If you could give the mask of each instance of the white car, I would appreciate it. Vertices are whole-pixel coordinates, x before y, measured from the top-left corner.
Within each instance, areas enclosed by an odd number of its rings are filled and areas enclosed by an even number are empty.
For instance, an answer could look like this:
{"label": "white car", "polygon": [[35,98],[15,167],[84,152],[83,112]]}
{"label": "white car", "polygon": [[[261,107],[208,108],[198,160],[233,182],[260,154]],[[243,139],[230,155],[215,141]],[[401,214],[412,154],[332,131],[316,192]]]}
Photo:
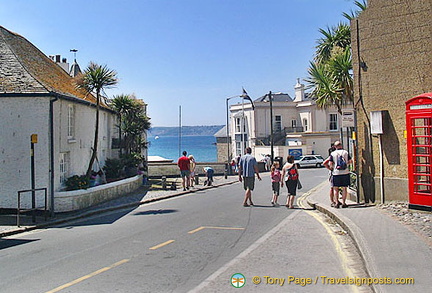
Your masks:
{"label": "white car", "polygon": [[306,155],[304,156],[300,156],[299,159],[294,161],[294,162],[297,166],[297,168],[306,167],[318,167],[316,168],[322,167],[323,162],[324,160],[322,156],[318,155]]}

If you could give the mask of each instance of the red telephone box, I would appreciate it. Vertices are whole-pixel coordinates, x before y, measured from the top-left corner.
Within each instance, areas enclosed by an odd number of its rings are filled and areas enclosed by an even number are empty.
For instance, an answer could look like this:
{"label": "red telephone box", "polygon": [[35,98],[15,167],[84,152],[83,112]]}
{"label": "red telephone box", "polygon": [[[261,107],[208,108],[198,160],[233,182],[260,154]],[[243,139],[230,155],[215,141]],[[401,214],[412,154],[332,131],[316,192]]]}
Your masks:
{"label": "red telephone box", "polygon": [[409,198],[409,208],[432,211],[432,176],[431,172],[432,166],[432,93],[425,93],[406,101],[406,118],[407,140],[408,168]]}

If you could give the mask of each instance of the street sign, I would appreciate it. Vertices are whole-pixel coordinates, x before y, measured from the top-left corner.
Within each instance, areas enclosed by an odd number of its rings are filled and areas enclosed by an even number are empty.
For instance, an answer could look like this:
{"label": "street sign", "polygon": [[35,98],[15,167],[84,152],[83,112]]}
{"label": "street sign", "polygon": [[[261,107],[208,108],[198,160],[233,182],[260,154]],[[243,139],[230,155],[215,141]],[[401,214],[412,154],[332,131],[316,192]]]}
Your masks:
{"label": "street sign", "polygon": [[348,127],[355,127],[354,115],[354,111],[352,110],[345,110],[343,111],[342,112],[342,126],[343,128]]}
{"label": "street sign", "polygon": [[38,135],[36,134],[32,134],[31,137],[31,143],[37,143],[38,141]]}

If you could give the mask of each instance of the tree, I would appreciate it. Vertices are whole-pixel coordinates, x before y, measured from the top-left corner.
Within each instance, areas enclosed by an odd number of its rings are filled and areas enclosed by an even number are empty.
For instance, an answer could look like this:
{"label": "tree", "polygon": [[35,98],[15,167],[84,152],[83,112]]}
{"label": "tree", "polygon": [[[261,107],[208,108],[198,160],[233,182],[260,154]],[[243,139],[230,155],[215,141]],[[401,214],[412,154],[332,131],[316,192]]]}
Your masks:
{"label": "tree", "polygon": [[119,131],[119,142],[120,152],[119,150],[120,156],[122,153],[123,146],[122,139],[122,133],[123,117],[125,117],[130,109],[134,107],[133,106],[132,100],[129,95],[126,95],[123,94],[115,96],[111,102],[111,107],[117,112],[117,116],[119,121],[118,127]]}
{"label": "tree", "polygon": [[96,120],[95,125],[94,140],[93,144],[92,153],[87,170],[86,175],[87,178],[90,178],[94,162],[97,156],[98,143],[99,135],[99,128],[101,96],[101,92],[105,89],[112,87],[118,83],[117,74],[114,70],[109,69],[106,65],[99,65],[91,61],[89,65],[82,74],[78,76],[77,83],[77,87],[85,89],[89,93],[96,93]]}
{"label": "tree", "polygon": [[[316,99],[318,107],[325,108],[331,105],[335,105],[340,113],[343,105],[353,100],[353,87],[352,66],[351,43],[351,34],[349,25],[340,22],[337,26],[330,28],[319,30],[322,36],[317,42],[316,50],[313,62],[310,62],[310,66],[308,70],[309,76],[306,80],[308,84],[308,88],[313,89],[312,94]],[[367,8],[367,0],[355,1],[355,5],[361,10],[355,12],[351,12],[351,15],[344,13],[343,15],[350,20],[356,17]]]}
{"label": "tree", "polygon": [[341,14],[347,19],[350,21],[354,19],[359,16],[362,11],[366,10],[366,9],[368,5],[368,1],[366,0],[361,1],[363,2],[357,1],[354,2],[354,3],[358,8],[358,10],[354,11],[351,10],[350,14],[346,13]]}
{"label": "tree", "polygon": [[323,36],[317,41],[318,45],[316,46],[315,61],[318,63],[326,62],[331,58],[335,48],[340,48],[344,49],[351,46],[351,36],[350,29],[349,25],[343,23],[339,23],[336,27],[329,28],[328,26],[326,30],[320,28],[319,31]]}
{"label": "tree", "polygon": [[116,112],[117,110],[119,117],[119,131],[121,139],[121,148],[124,147],[126,154],[137,153],[141,154],[142,148],[147,146],[143,138],[144,131],[150,129],[150,122],[145,112],[145,105],[142,101],[137,99],[132,95],[120,95],[113,98],[111,105]]}

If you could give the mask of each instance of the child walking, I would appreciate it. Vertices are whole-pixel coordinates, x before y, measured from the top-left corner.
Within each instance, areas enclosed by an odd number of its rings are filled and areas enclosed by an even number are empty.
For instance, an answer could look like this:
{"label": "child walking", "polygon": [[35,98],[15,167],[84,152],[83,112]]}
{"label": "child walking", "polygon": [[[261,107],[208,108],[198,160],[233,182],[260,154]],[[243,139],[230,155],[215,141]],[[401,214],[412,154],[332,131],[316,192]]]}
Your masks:
{"label": "child walking", "polygon": [[271,176],[272,188],[273,194],[271,203],[273,206],[278,205],[278,197],[280,193],[281,177],[281,173],[279,169],[279,163],[280,162],[276,161],[272,164],[271,169]]}

